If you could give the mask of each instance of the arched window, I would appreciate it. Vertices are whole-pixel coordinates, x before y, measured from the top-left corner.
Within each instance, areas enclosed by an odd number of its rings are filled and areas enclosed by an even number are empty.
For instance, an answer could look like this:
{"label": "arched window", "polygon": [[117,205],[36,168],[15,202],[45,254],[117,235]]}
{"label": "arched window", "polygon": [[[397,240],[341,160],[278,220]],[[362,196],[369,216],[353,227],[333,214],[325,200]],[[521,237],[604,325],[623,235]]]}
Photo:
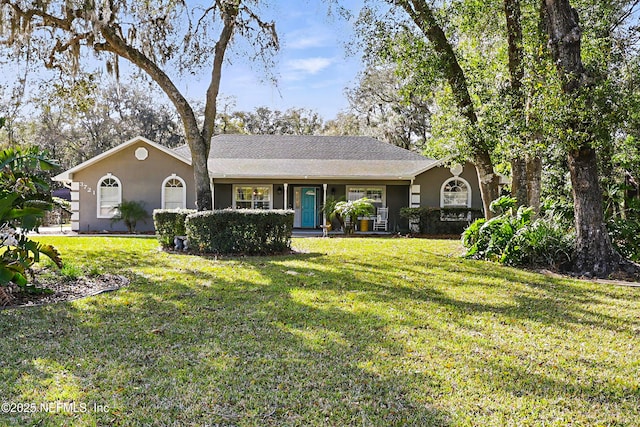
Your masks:
{"label": "arched window", "polygon": [[441,189],[441,207],[471,207],[471,187],[467,181],[459,177],[454,177],[444,182]]}
{"label": "arched window", "polygon": [[122,201],[122,186],[120,180],[116,177],[110,174],[108,174],[99,180],[97,188],[97,218],[113,218],[117,213],[117,207]]}
{"label": "arched window", "polygon": [[162,209],[182,209],[186,208],[186,184],[183,179],[173,174],[165,179],[162,185]]}

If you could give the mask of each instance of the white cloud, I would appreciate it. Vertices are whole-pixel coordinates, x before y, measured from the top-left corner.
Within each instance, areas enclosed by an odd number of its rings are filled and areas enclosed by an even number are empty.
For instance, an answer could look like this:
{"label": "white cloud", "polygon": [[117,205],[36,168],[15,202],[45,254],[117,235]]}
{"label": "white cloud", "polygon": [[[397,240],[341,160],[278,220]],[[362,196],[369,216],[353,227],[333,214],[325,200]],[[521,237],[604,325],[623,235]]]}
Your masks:
{"label": "white cloud", "polygon": [[287,69],[295,73],[302,73],[307,74],[314,75],[327,68],[334,62],[334,58],[320,57],[312,57],[314,58],[295,59],[287,61],[286,66]]}
{"label": "white cloud", "polygon": [[290,49],[307,49],[315,47],[322,47],[326,46],[326,38],[321,36],[309,36],[305,37],[300,37],[290,41],[285,45]]}
{"label": "white cloud", "polygon": [[303,35],[296,32],[287,37],[288,41],[285,43],[285,47],[290,49],[297,50],[312,48],[324,47],[327,46],[327,39],[326,35]]}

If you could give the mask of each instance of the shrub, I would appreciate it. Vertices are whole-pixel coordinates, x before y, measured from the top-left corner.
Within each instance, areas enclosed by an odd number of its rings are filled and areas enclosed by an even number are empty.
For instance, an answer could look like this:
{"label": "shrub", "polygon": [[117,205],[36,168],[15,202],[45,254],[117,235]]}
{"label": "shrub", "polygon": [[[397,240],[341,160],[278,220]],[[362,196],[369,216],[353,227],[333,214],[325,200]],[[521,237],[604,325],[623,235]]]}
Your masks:
{"label": "shrub", "polygon": [[471,224],[464,232],[462,236],[462,243],[467,249],[466,257],[489,260],[511,265],[546,266],[560,268],[570,263],[574,249],[574,238],[563,225],[563,221],[552,214],[533,220],[533,212],[531,208],[522,206],[514,213],[515,198],[502,197],[491,204],[491,211],[503,213],[489,220],[480,219]]}
{"label": "shrub", "polygon": [[174,248],[174,236],[185,236],[186,232],[185,223],[187,216],[196,212],[195,210],[189,210],[185,209],[175,210],[157,209],[153,211],[153,216],[154,224],[157,236],[160,243],[163,248]]}
{"label": "shrub", "polygon": [[207,253],[234,254],[267,254],[280,253],[290,249],[294,215],[293,211],[275,210],[229,210],[205,211],[188,215],[186,222],[186,234],[191,248]]}
{"label": "shrub", "polygon": [[146,219],[149,218],[149,214],[144,207],[145,203],[141,201],[123,201],[113,209],[117,211],[115,216],[111,220],[112,224],[116,222],[123,221],[128,230],[129,234],[134,232],[138,221],[146,222]]}
{"label": "shrub", "polygon": [[561,269],[570,265],[574,251],[575,236],[564,228],[560,219],[552,216],[546,216],[538,219],[518,230],[505,249],[502,258],[503,263],[511,265],[543,266]]}
{"label": "shrub", "polygon": [[482,213],[479,209],[459,208],[434,208],[430,207],[410,208],[401,208],[400,216],[418,224],[418,233],[434,235],[439,234],[455,234],[460,235],[470,223],[472,221],[483,217]]}
{"label": "shrub", "polygon": [[623,218],[617,217],[615,218],[611,218],[607,223],[608,231],[612,242],[617,251],[626,258],[635,262],[640,261],[640,218]]}
{"label": "shrub", "polygon": [[[40,255],[45,254],[57,267],[62,267],[62,261],[58,252],[53,246],[30,240],[27,235],[30,231],[36,231],[46,211],[52,208],[50,188],[47,181],[41,177],[43,171],[54,169],[56,165],[51,162],[36,148],[30,149],[8,149],[0,152],[0,222],[0,286],[4,286],[13,283],[24,288],[28,285],[28,274],[34,263],[40,261]],[[0,299],[6,298],[4,291],[0,287]]]}

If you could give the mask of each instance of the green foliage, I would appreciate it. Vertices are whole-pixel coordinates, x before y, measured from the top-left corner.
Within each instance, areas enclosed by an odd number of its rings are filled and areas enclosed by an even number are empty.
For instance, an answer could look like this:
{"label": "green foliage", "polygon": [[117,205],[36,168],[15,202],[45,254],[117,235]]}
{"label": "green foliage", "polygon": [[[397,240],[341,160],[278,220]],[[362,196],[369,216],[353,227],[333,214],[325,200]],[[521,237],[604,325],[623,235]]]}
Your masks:
{"label": "green foliage", "polygon": [[75,280],[82,276],[83,274],[82,269],[76,265],[67,263],[65,262],[61,270],[61,273],[66,279],[71,280]]}
{"label": "green foliage", "polygon": [[23,287],[28,285],[27,274],[35,262],[39,262],[41,253],[50,258],[59,267],[63,266],[58,252],[53,246],[30,240],[27,236],[28,232],[36,230],[45,212],[52,208],[50,189],[47,182],[39,176],[39,172],[52,169],[56,166],[35,148],[30,149],[8,149],[0,152],[0,251],[0,285],[6,285],[11,282]]}
{"label": "green foliage", "polygon": [[507,196],[502,196],[497,199],[491,202],[490,207],[491,212],[500,215],[504,214],[508,212],[513,209],[516,205],[517,201],[515,198]]}
{"label": "green foliage", "polygon": [[470,222],[483,217],[482,211],[477,209],[461,208],[433,208],[429,207],[411,208],[404,207],[400,211],[400,216],[418,224],[418,233],[430,235],[459,235],[463,232]]}
{"label": "green foliage", "polygon": [[[374,201],[367,198],[361,198],[354,201],[338,201],[334,207],[333,213],[340,223],[346,235],[353,232],[353,228],[359,216],[370,216],[375,212]],[[350,221],[349,225],[347,226],[345,221],[348,217]]]}
{"label": "green foliage", "polygon": [[331,221],[337,218],[336,208],[336,204],[347,199],[343,196],[337,199],[334,197],[328,197],[325,203],[321,208],[321,212],[326,216],[327,220]]}
{"label": "green foliage", "polygon": [[503,213],[489,220],[483,218],[476,221],[467,228],[462,235],[462,243],[467,250],[466,257],[489,260],[511,265],[544,266],[555,268],[561,268],[569,264],[572,258],[574,250],[574,237],[563,225],[563,221],[551,214],[533,220],[533,209],[521,205],[514,214],[515,199],[508,197],[501,197],[491,204],[492,211]]}
{"label": "green foliage", "polygon": [[636,218],[627,219],[618,217],[610,219],[607,223],[607,226],[612,243],[618,252],[626,258],[636,262],[640,261],[640,219]]}
{"label": "green foliage", "polygon": [[223,210],[199,212],[187,216],[186,223],[186,235],[189,243],[189,247],[204,253],[233,254],[268,254],[281,253],[290,249],[294,215],[292,211],[278,210],[229,210]]}
{"label": "green foliage", "polygon": [[111,220],[112,223],[123,221],[128,230],[129,234],[135,232],[135,228],[139,220],[146,223],[146,219],[150,217],[149,213],[145,210],[145,203],[141,201],[123,201],[115,207],[116,215]]}
{"label": "green foliage", "polygon": [[551,216],[539,218],[518,230],[506,247],[501,261],[510,265],[546,266],[556,269],[563,269],[569,266],[573,257],[575,236],[564,228],[558,218]]}
{"label": "green foliage", "polygon": [[153,219],[157,237],[162,247],[166,249],[174,247],[174,240],[175,236],[186,236],[186,231],[185,224],[187,216],[196,212],[195,210],[179,209],[180,210],[157,209],[153,211]]}
{"label": "green foliage", "polygon": [[619,253],[629,259],[636,262],[640,261],[640,199],[634,198],[630,198],[624,201],[627,209],[620,213],[619,215],[610,217],[607,222],[607,226],[611,240],[614,246]]}

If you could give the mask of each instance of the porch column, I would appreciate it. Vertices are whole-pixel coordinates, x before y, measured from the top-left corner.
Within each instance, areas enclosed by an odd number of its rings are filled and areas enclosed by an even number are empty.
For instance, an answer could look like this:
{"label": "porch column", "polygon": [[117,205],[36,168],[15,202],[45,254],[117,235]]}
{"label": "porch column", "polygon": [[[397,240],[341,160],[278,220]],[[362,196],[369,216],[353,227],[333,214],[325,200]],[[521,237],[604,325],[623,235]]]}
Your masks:
{"label": "porch column", "polygon": [[412,207],[412,190],[414,182],[414,178],[412,178],[410,182],[408,196],[409,196],[408,203],[407,207]]}
{"label": "porch column", "polygon": [[[327,200],[327,190],[328,184],[324,183],[326,184],[323,184],[323,204],[326,204]],[[322,210],[323,214],[323,219],[322,226],[325,227],[327,223],[326,213],[325,209]]]}
{"label": "porch column", "polygon": [[286,211],[288,208],[288,183],[284,183],[283,185],[284,189],[284,203],[283,207]]}

